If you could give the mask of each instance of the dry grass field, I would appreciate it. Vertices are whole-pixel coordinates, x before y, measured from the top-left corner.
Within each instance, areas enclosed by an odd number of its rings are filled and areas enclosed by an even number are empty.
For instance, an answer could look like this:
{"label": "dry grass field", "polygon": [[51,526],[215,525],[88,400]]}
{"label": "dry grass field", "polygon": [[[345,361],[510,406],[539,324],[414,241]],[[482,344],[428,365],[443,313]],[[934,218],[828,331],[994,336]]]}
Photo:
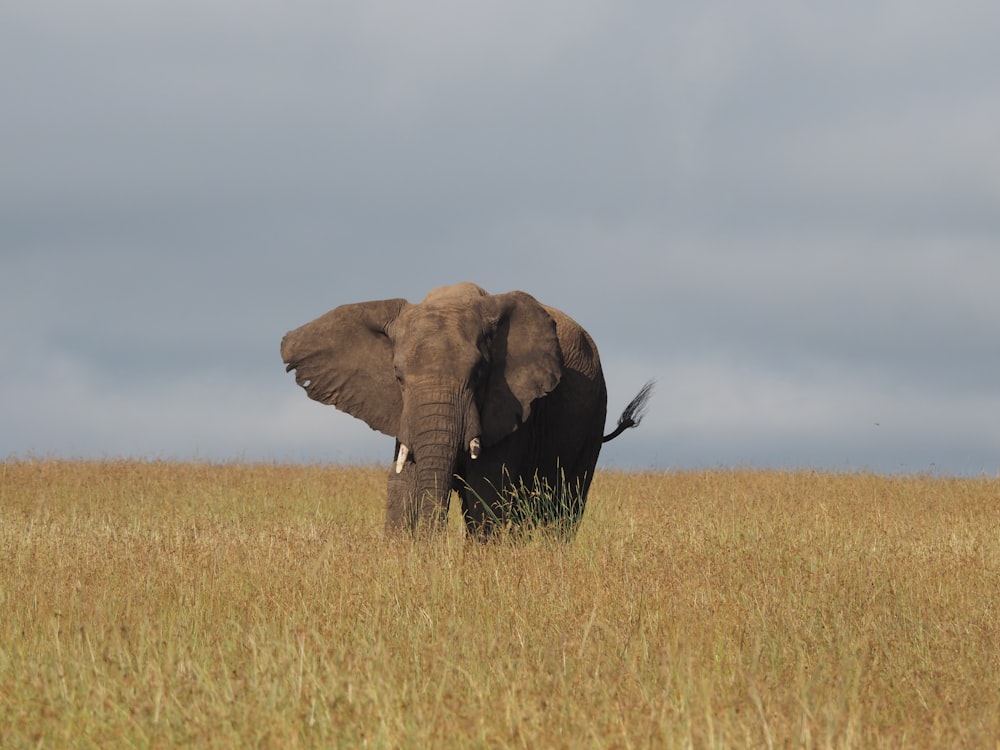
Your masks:
{"label": "dry grass field", "polygon": [[0,747],[435,747],[612,748],[731,747],[1000,747],[1000,480],[745,471],[598,474],[577,539],[567,545],[542,538],[484,546],[465,542],[455,516],[445,537],[423,544],[382,538],[384,468],[17,460],[0,464]]}

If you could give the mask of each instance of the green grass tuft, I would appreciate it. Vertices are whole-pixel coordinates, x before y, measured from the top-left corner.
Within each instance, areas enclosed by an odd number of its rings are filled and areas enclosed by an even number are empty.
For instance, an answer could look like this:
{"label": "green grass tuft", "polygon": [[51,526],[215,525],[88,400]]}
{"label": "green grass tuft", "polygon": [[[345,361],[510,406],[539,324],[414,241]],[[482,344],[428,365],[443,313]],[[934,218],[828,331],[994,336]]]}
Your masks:
{"label": "green grass tuft", "polygon": [[491,529],[490,538],[494,541],[504,541],[523,543],[533,538],[542,537],[570,541],[575,535],[584,511],[580,483],[569,483],[561,472],[560,478],[553,487],[547,479],[535,475],[530,483],[525,483],[523,479],[506,487],[498,493],[499,501],[495,508],[473,492],[486,512],[487,523]]}

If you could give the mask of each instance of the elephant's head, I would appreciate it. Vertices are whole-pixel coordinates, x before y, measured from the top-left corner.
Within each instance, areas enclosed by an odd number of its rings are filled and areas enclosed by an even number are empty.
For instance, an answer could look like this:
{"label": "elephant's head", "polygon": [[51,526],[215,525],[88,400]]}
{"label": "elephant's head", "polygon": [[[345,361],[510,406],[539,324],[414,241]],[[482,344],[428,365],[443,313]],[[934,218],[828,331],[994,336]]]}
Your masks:
{"label": "elephant's head", "polygon": [[445,510],[457,461],[464,456],[474,459],[515,430],[529,417],[534,400],[554,389],[561,379],[562,359],[553,319],[533,297],[520,291],[492,296],[471,283],[433,290],[419,305],[396,299],[344,305],[285,335],[281,347],[282,358],[312,399],[334,406],[366,422],[371,428],[395,437],[399,444],[395,471],[413,473],[411,491],[423,517]]}

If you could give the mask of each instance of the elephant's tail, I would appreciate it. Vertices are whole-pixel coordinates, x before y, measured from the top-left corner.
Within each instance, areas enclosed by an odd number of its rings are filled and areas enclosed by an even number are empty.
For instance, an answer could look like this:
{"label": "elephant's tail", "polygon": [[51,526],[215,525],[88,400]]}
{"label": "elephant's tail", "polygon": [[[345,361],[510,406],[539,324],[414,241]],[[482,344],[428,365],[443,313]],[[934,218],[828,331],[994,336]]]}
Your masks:
{"label": "elephant's tail", "polygon": [[653,391],[655,380],[649,380],[640,390],[624,409],[618,420],[616,429],[608,435],[604,436],[602,442],[607,442],[617,437],[629,428],[638,427],[645,414],[646,407]]}

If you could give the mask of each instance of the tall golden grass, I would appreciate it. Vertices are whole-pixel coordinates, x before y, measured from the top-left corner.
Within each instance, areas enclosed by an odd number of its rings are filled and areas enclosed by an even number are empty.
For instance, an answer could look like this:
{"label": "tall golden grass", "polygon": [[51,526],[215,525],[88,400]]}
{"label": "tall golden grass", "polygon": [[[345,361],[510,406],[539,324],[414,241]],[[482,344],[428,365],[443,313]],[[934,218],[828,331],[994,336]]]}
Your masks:
{"label": "tall golden grass", "polygon": [[465,542],[457,517],[444,537],[425,544],[386,539],[381,535],[385,470],[373,468],[15,460],[0,464],[0,746],[7,747],[591,747],[998,747],[1000,737],[1000,480],[723,470],[675,473],[599,472],[576,541],[481,545]]}

